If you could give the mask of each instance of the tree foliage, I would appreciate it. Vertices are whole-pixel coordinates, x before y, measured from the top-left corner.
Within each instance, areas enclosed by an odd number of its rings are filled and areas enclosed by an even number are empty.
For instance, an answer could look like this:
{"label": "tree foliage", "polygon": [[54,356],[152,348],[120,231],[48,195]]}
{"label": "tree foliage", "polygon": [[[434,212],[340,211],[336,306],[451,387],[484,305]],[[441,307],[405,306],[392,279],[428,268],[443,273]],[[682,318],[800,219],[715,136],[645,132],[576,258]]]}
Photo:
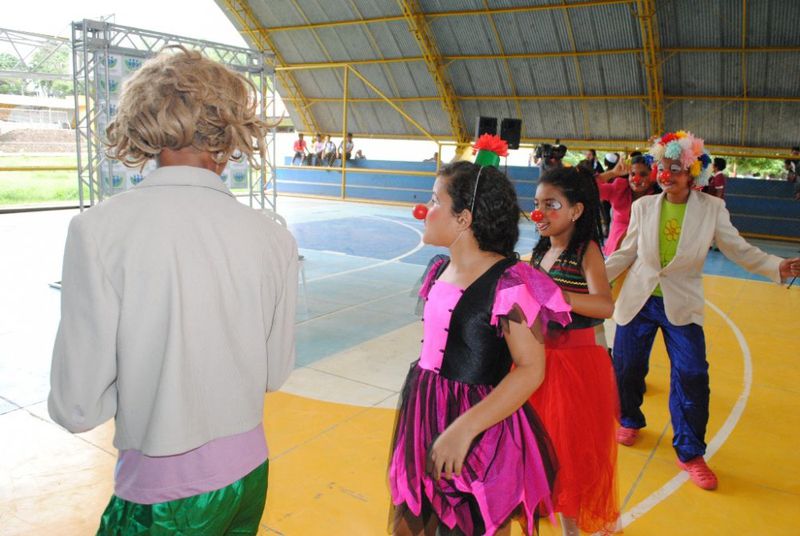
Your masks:
{"label": "tree foliage", "polygon": [[[73,83],[68,80],[39,80],[31,78],[22,78],[18,79],[0,79],[0,94],[36,95],[54,97],[63,97],[73,94]],[[69,75],[71,59],[69,47],[63,45],[56,47],[44,47],[37,50],[27,62],[36,72],[51,74]],[[24,67],[16,56],[5,52],[0,52],[0,70],[25,71]]]}
{"label": "tree foliage", "polygon": [[727,171],[729,175],[733,175],[734,168],[737,176],[758,176],[763,177],[770,176],[774,178],[781,176],[784,170],[784,161],[779,159],[732,157],[727,159]]}

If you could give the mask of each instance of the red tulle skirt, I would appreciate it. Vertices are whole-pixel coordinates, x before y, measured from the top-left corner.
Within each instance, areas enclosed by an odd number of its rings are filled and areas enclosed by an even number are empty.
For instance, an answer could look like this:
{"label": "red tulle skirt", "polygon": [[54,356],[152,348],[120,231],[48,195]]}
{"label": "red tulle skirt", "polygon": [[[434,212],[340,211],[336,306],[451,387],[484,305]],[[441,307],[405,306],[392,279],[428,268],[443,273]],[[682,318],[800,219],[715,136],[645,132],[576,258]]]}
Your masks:
{"label": "red tulle skirt", "polygon": [[551,438],[559,464],[554,491],[554,509],[567,517],[574,518],[582,532],[618,533],[619,506],[616,477],[617,444],[614,436],[619,419],[619,402],[612,362],[606,349],[596,345],[593,328],[560,332],[546,342],[546,378],[530,400]]}

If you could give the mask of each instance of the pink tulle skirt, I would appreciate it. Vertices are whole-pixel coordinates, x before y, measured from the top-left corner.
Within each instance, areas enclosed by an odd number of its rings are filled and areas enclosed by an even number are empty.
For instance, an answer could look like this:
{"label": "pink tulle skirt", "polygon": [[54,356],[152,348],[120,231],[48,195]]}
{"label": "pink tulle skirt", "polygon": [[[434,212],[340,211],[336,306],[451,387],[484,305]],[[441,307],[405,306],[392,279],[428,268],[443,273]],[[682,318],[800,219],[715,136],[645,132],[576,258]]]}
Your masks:
{"label": "pink tulle skirt", "polygon": [[407,508],[416,516],[422,516],[426,508],[431,509],[441,522],[452,529],[456,527],[466,534],[493,534],[512,517],[518,517],[528,535],[533,534],[540,514],[552,514],[551,489],[556,464],[547,434],[532,408],[527,404],[477,437],[466,456],[460,476],[436,481],[426,471],[427,454],[435,439],[459,416],[484,399],[492,390],[492,386],[468,384],[449,380],[414,363],[404,386],[395,431],[389,471],[390,492],[395,507]]}

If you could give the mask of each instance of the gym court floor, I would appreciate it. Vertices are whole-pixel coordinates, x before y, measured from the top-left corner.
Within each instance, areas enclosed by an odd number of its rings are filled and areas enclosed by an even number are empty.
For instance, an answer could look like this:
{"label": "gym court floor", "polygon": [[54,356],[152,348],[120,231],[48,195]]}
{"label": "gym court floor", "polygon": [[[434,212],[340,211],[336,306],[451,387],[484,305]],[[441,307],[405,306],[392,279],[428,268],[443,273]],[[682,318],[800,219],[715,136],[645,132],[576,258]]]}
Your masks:
{"label": "gym court floor", "polygon": [[[281,392],[266,395],[264,417],[271,458],[268,500],[260,534],[310,535],[379,535],[387,532],[389,500],[385,474],[398,391],[411,361],[417,358],[421,327],[412,290],[435,249],[421,244],[422,224],[411,217],[410,208],[283,197],[278,204],[305,257],[297,314],[297,368]],[[619,449],[619,488],[625,531],[629,535],[796,534],[800,523],[800,468],[795,451],[800,442],[800,372],[796,362],[800,340],[800,285],[788,290],[746,273],[713,251],[706,264],[706,326],[712,390],[708,457],[720,480],[719,490],[707,493],[693,486],[675,465],[667,405],[669,364],[660,337],[652,357],[645,408],[649,424],[636,447]],[[0,535],[92,535],[112,491],[115,456],[112,422],[86,434],[71,435],[50,421],[46,408],[52,345],[59,319],[59,292],[47,286],[59,278],[67,223],[76,210],[0,215],[0,496]],[[759,247],[783,256],[796,255],[799,245],[754,240]],[[533,226],[525,223],[518,251],[528,253],[535,240]],[[561,533],[543,520],[542,535]]]}

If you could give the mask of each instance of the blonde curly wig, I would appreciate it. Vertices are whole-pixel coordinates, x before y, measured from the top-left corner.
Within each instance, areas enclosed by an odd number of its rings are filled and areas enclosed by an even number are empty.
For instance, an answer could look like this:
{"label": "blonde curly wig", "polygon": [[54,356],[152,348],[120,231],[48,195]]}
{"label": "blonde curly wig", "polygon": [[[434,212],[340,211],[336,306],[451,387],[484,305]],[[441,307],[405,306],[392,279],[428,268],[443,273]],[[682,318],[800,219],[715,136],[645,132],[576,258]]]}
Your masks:
{"label": "blonde curly wig", "polygon": [[247,158],[255,166],[254,154],[256,150],[263,159],[265,151],[265,136],[270,126],[258,118],[255,86],[250,80],[207,58],[199,52],[179,46],[170,46],[148,61],[124,84],[116,115],[106,129],[108,155],[131,167],[143,166],[147,161],[158,156],[163,148],[178,150],[190,146],[198,150],[211,152],[215,161],[221,164],[241,156]]}

